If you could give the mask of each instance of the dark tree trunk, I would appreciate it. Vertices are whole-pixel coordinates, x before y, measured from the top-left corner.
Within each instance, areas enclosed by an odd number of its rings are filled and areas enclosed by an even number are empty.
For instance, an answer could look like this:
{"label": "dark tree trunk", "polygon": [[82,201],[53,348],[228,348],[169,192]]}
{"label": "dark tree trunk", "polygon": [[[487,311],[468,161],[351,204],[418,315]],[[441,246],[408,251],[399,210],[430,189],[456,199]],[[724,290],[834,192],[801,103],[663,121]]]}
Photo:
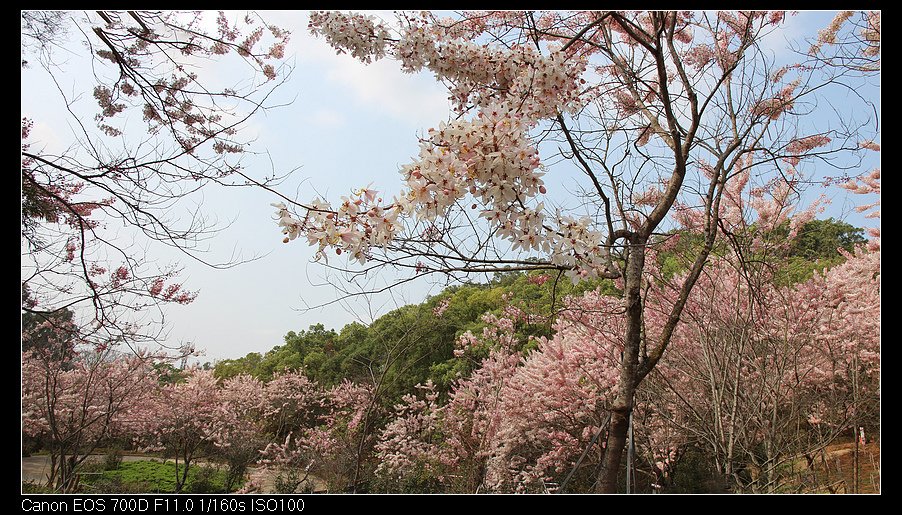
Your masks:
{"label": "dark tree trunk", "polygon": [[625,299],[627,322],[620,377],[612,407],[611,420],[595,493],[616,493],[622,455],[626,444],[629,425],[629,419],[633,406],[636,383],[641,336],[642,316],[641,281],[645,255],[645,241],[638,239],[631,243],[627,260],[625,276]]}

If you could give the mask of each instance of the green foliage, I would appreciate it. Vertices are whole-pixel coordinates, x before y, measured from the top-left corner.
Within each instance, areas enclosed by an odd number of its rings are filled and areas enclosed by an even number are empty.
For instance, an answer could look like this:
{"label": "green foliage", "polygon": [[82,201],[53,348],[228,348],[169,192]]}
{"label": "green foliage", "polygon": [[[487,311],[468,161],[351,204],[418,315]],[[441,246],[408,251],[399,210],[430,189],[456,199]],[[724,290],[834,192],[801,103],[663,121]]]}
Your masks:
{"label": "green foliage", "polygon": [[[497,275],[488,284],[469,284],[453,286],[420,304],[405,306],[386,314],[367,326],[355,322],[347,325],[339,332],[328,330],[321,324],[311,325],[307,331],[289,332],[284,338],[284,344],[273,348],[265,354],[251,353],[242,358],[219,361],[215,369],[216,378],[222,379],[246,373],[267,381],[278,371],[303,369],[309,377],[326,386],[334,385],[345,379],[367,383],[381,378],[380,399],[383,406],[391,406],[416,385],[431,379],[441,391],[448,391],[455,379],[470,372],[478,355],[462,359],[453,355],[457,337],[467,331],[481,333],[485,323],[481,318],[486,312],[501,316],[504,306],[511,305],[533,315],[518,325],[518,336],[525,352],[534,347],[532,337],[551,336],[554,313],[561,308],[564,297],[600,287],[608,293],[618,293],[610,281],[584,281],[574,285],[559,274],[510,272]],[[445,305],[439,316],[435,310]]]}
{"label": "green foliage", "polygon": [[826,220],[813,220],[804,225],[792,242],[790,255],[800,257],[808,260],[829,259],[839,258],[840,254],[837,249],[842,248],[848,251],[852,251],[855,245],[866,243],[863,229],[852,226],[844,222],[835,220],[832,217]]}
{"label": "green foliage", "polygon": [[158,376],[158,381],[162,384],[171,384],[183,382],[185,379],[185,373],[180,369],[167,362],[163,362],[159,363],[155,363],[153,367]]}
{"label": "green foliage", "polygon": [[113,446],[108,449],[103,458],[103,470],[110,471],[119,469],[122,463],[123,457],[123,451],[121,447],[117,446]]}
{"label": "green foliage", "polygon": [[45,486],[45,485],[33,480],[23,481],[21,485],[21,490],[22,494],[52,494],[57,493],[54,488]]}
{"label": "green foliage", "polygon": [[727,481],[718,471],[715,465],[709,458],[705,450],[696,446],[691,446],[686,448],[674,465],[672,470],[670,479],[663,486],[662,492],[671,494],[694,493],[727,493]]}
{"label": "green foliage", "polygon": [[[773,267],[779,284],[795,284],[809,279],[815,271],[821,271],[843,262],[845,258],[839,252],[839,247],[850,252],[857,245],[865,243],[864,230],[831,218],[824,220],[813,220],[805,224],[788,246],[784,245],[789,234],[789,221],[763,236],[766,250],[743,257],[752,267],[765,265]],[[670,239],[670,248],[657,254],[664,279],[671,279],[674,275],[687,271],[704,242],[702,236],[684,231],[677,231],[658,238],[657,242],[662,244]],[[721,234],[712,251],[712,255],[723,255],[730,251],[728,239],[746,249],[748,248],[754,232],[758,230],[754,223],[745,234],[732,233],[727,239]],[[671,240],[675,235],[680,237],[675,243]]]}
{"label": "green foliage", "polygon": [[228,491],[226,485],[227,479],[224,478],[217,484],[216,474],[223,475],[218,471],[211,467],[196,467],[196,472],[192,481],[187,484],[185,489],[188,493],[199,494],[224,493]]}
{"label": "green foliage", "polygon": [[372,493],[411,494],[447,493],[448,489],[435,477],[431,471],[427,471],[423,467],[419,467],[416,471],[411,472],[400,479],[376,476],[371,483]]}
{"label": "green foliage", "polygon": [[262,354],[253,351],[242,358],[232,359],[228,359],[217,362],[214,371],[214,376],[218,379],[222,380],[242,374],[247,374],[257,376],[260,365],[262,361]]}
{"label": "green foliage", "polygon": [[286,473],[279,473],[274,480],[274,492],[278,494],[291,494],[295,493],[299,481],[295,478],[297,472],[291,471]]}
{"label": "green foliage", "polygon": [[[66,308],[47,313],[39,312],[22,311],[21,316],[22,335],[21,346],[22,351],[35,350],[49,352],[54,359],[62,359],[70,356],[71,347],[78,333],[78,329],[73,322],[74,312]],[[22,286],[22,306],[28,306],[35,302],[26,283]]]}
{"label": "green foliage", "polygon": [[[486,284],[473,283],[453,286],[417,305],[408,305],[386,314],[367,326],[354,322],[337,331],[317,324],[298,332],[290,331],[284,338],[284,343],[263,354],[251,353],[242,358],[219,361],[215,369],[216,377],[222,379],[245,373],[267,381],[280,370],[303,370],[312,379],[328,387],[347,379],[367,383],[381,379],[380,404],[389,408],[417,384],[432,380],[441,394],[449,391],[455,380],[468,375],[488,353],[488,349],[471,349],[466,357],[458,358],[453,355],[456,339],[467,330],[479,335],[485,326],[482,316],[488,312],[500,316],[507,305],[520,309],[528,317],[516,324],[516,334],[524,355],[537,346],[537,338],[552,336],[554,318],[566,297],[597,289],[608,295],[620,295],[612,280],[582,281],[574,285],[561,274],[551,272],[499,272]],[[863,241],[862,230],[832,219],[811,221],[799,231],[799,237],[788,246],[780,245],[778,253],[746,257],[754,264],[764,263],[775,267],[778,278],[789,283],[805,280],[816,270],[835,265],[844,259],[836,249],[840,247],[851,250],[854,245]],[[665,280],[688,269],[704,242],[702,236],[683,231],[659,237],[658,243],[667,243],[667,249],[657,253]],[[789,230],[788,223],[766,237],[774,242],[784,242]],[[711,254],[722,255],[732,251],[725,238],[717,241]],[[743,240],[751,236],[733,234],[733,238]],[[440,316],[435,309],[444,306]]]}
{"label": "green foliage", "polygon": [[[862,229],[854,227],[846,223],[830,218],[826,220],[813,220],[804,225],[799,231],[777,271],[779,284],[795,284],[810,279],[815,272],[823,271],[845,261],[839,249],[851,252],[855,246],[866,242]],[[776,231],[778,237],[788,235],[788,228],[785,224]]]}
{"label": "green foliage", "polygon": [[284,345],[274,347],[264,355],[254,352],[242,358],[222,360],[217,363],[214,369],[215,378],[222,380],[242,374],[249,374],[267,382],[278,372],[285,370],[297,370],[305,368],[311,379],[322,380],[320,373],[329,354],[333,352],[338,334],[333,330],[326,330],[322,324],[311,325],[309,330],[298,333],[291,331],[284,337]]}
{"label": "green foliage", "polygon": [[841,256],[837,256],[832,258],[822,258],[813,260],[809,260],[799,256],[787,256],[776,271],[776,283],[780,285],[791,285],[806,281],[812,277],[814,273],[823,271],[841,263],[846,259]]}
{"label": "green foliage", "polygon": [[147,483],[125,483],[121,478],[115,477],[102,477],[93,481],[83,481],[81,487],[86,493],[103,494],[139,494],[149,492],[150,488]]}
{"label": "green foliage", "polygon": [[[83,480],[87,487],[87,491],[103,493],[175,493],[175,487],[176,467],[174,462],[163,462],[152,460],[143,460],[139,461],[122,462],[117,470],[107,470],[97,477],[85,476]],[[226,493],[226,472],[207,466],[195,466],[190,469],[184,491],[191,493]],[[179,464],[179,472],[184,465]]]}

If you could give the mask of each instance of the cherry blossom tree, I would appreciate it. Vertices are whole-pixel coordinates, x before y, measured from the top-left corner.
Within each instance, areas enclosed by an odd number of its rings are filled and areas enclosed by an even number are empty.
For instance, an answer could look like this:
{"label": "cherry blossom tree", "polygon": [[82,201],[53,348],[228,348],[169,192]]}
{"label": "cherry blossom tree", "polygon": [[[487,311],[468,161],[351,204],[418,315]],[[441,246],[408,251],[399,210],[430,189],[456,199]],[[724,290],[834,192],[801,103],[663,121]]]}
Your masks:
{"label": "cherry blossom tree", "polygon": [[[881,173],[880,168],[876,168],[868,172],[844,182],[841,186],[855,194],[866,195],[875,194],[879,196],[881,192]],[[880,218],[880,201],[878,197],[876,201],[868,203],[862,204],[856,207],[856,211],[861,212],[867,212],[866,218]],[[880,248],[880,228],[868,228],[868,233],[871,237],[868,243],[868,250],[877,252]],[[862,146],[871,150],[879,152],[881,146],[871,141],[865,141]]]}
{"label": "cherry blossom tree", "polygon": [[309,379],[300,371],[287,371],[276,376],[265,387],[265,415],[272,439],[262,452],[261,463],[278,474],[287,493],[292,493],[313,475],[333,491],[342,491],[356,488],[354,482],[359,461],[361,431],[366,431],[363,423],[372,403],[372,388],[345,381],[327,390]]}
{"label": "cherry blossom tree", "polygon": [[[765,44],[785,19],[784,12],[469,12],[445,19],[429,13],[400,13],[393,24],[360,14],[313,12],[309,29],[338,51],[367,63],[384,58],[396,59],[405,72],[428,70],[448,86],[453,114],[420,137],[420,154],[400,170],[404,188],[390,199],[369,185],[333,204],[323,198],[275,204],[286,244],[300,236],[317,249],[318,259],[326,260],[330,252],[347,255],[353,266],[339,268],[363,276],[387,265],[416,274],[442,273],[453,279],[472,273],[518,270],[547,270],[562,273],[574,281],[590,278],[615,278],[621,281],[624,330],[619,338],[615,382],[605,375],[589,379],[612,388],[605,408],[611,415],[596,485],[597,492],[614,492],[637,388],[663,357],[716,240],[730,195],[752,194],[751,203],[767,197],[792,201],[806,177],[804,163],[814,159],[829,165],[836,156],[857,151],[857,126],[826,130],[808,115],[831,85],[848,86],[854,78],[842,73],[822,78],[813,67],[798,63],[777,63]],[[654,335],[644,331],[647,256],[661,233],[680,224],[702,235],[675,297]],[[785,221],[790,215],[782,206],[761,215],[764,226]],[[569,174],[576,183],[571,197],[546,178]]]}
{"label": "cherry blossom tree", "polygon": [[[570,300],[555,325],[555,337],[540,338],[538,347],[523,360],[501,395],[504,422],[497,433],[495,454],[487,472],[487,482],[490,487],[504,491],[543,491],[546,483],[559,483],[575,463],[578,457],[597,433],[609,430],[609,413],[617,384],[624,329],[623,307],[620,299],[592,292]],[[595,458],[604,456],[604,442],[598,442],[599,446],[592,449]],[[593,458],[590,463],[597,466],[601,461]]]}
{"label": "cherry blossom tree", "polygon": [[[451,459],[442,444],[445,434],[440,429],[440,419],[444,410],[437,401],[438,395],[433,382],[429,381],[425,384],[418,384],[415,388],[423,392],[422,396],[411,394],[404,395],[401,403],[395,406],[394,418],[390,420],[380,434],[380,441],[376,444],[375,449],[379,464],[376,470],[377,476],[389,478],[396,486],[396,491],[404,491],[404,484],[408,482],[417,482],[424,483],[423,479],[435,478],[439,482],[446,478],[442,475],[446,470],[446,466]],[[424,491],[423,484],[417,484],[419,493]]]}
{"label": "cherry blossom tree", "polygon": [[302,483],[306,481],[315,458],[305,447],[303,438],[307,430],[317,424],[325,401],[325,396],[319,385],[312,381],[302,371],[285,371],[278,374],[264,386],[264,403],[263,426],[269,441],[260,456],[262,465],[277,474],[279,484],[291,493]]}
{"label": "cherry blossom tree", "polygon": [[[814,456],[838,436],[853,429],[852,413],[863,412],[878,399],[875,386],[879,376],[879,254],[860,248],[851,254],[846,253],[846,261],[797,285],[780,286],[766,269],[752,279],[735,260],[718,259],[702,276],[684,312],[685,322],[675,334],[672,351],[650,382],[654,404],[672,406],[675,414],[663,419],[677,431],[708,448],[717,468],[739,491],[776,492],[797,480],[792,465],[802,456]],[[853,394],[853,376],[864,386],[860,395]]]}
{"label": "cherry blossom tree", "polygon": [[[852,377],[861,377],[872,384],[879,375],[879,251],[879,231],[872,231],[873,240],[851,251],[837,249],[846,261],[827,270],[818,270],[811,278],[796,284],[786,282],[780,268],[790,244],[782,228],[788,224],[790,238],[816,213],[820,199],[806,209],[800,209],[784,187],[773,188],[770,196],[753,190],[743,196],[744,174],[737,174],[736,188],[727,188],[720,224],[726,238],[725,252],[713,258],[690,295],[668,359],[662,363],[651,381],[651,403],[659,407],[670,406],[666,423],[709,450],[717,470],[741,491],[768,492],[782,491],[793,478],[793,465],[800,455],[812,456],[853,425],[849,416],[875,398],[855,399]],[[658,276],[647,291],[646,330],[653,331],[663,323],[670,306],[677,302],[683,274],[668,278]],[[864,193],[879,192],[879,170],[867,175],[869,187],[858,187],[852,181],[843,186]],[[875,205],[862,206],[866,211]]]}
{"label": "cherry blossom tree", "polygon": [[[713,449],[717,467],[740,489],[771,492],[784,487],[798,455],[805,455],[813,475],[811,458],[841,433],[855,430],[852,414],[874,412],[866,407],[877,402],[873,386],[879,376],[879,296],[880,228],[870,228],[866,249],[838,250],[847,261],[794,286],[776,281],[775,270],[787,243],[776,224],[785,223],[797,196],[774,195],[766,199],[753,190],[751,202],[737,202],[737,194],[724,197],[731,210],[721,221],[733,254],[729,259],[716,259],[710,277],[705,278],[682,329],[694,333],[678,338],[673,357],[655,381],[679,397],[674,404],[683,408],[682,428],[699,437]],[[829,26],[819,32],[804,66],[818,69],[830,77],[873,76],[880,72],[879,13],[839,12]],[[865,171],[855,165],[843,168],[839,177],[827,177],[827,185],[836,184],[856,194],[872,196],[855,208],[870,218],[879,218],[880,169]],[[792,141],[787,149],[806,152],[827,143],[820,134]],[[856,155],[880,151],[880,145],[871,138],[856,140],[848,133],[848,146],[857,148]],[[813,213],[810,207],[788,221],[795,229],[810,219]],[[861,397],[855,394],[858,377],[866,384]],[[794,166],[799,162],[791,157],[786,161]]]}
{"label": "cherry blossom tree", "polygon": [[[375,474],[401,485],[408,484],[415,488],[423,488],[431,480],[437,481],[437,486],[454,492],[471,493],[486,489],[487,464],[495,447],[495,436],[507,419],[501,404],[501,395],[520,362],[519,343],[513,331],[516,318],[502,317],[486,314],[482,320],[487,324],[479,336],[467,331],[457,339],[455,356],[475,361],[475,371],[455,382],[445,405],[438,404],[438,393],[431,381],[417,387],[423,395],[407,394],[395,408],[395,418],[385,425],[375,450],[380,462]],[[474,358],[486,349],[489,355],[481,359]]]}
{"label": "cherry blossom tree", "polygon": [[222,393],[211,371],[198,368],[189,370],[185,381],[163,385],[158,394],[153,399],[154,422],[147,434],[149,441],[148,448],[161,450],[165,456],[174,458],[176,467],[175,490],[178,494],[185,487],[192,461],[209,454],[215,438],[223,435],[216,409],[221,405]]}
{"label": "cherry blossom tree", "polygon": [[39,439],[50,454],[50,470],[47,476],[47,486],[66,493],[76,485],[78,468],[93,451],[117,438],[139,438],[152,415],[147,408],[156,386],[156,376],[146,357],[137,355],[118,355],[111,350],[99,352],[77,352],[73,349],[63,353],[45,348],[38,348],[22,353],[22,432],[24,436]]}
{"label": "cherry blossom tree", "polygon": [[[702,446],[713,465],[737,491],[775,492],[798,480],[800,456],[813,456],[851,426],[851,414],[875,403],[879,361],[879,256],[859,247],[845,262],[796,285],[781,284],[776,269],[764,268],[751,277],[736,256],[714,257],[690,296],[670,352],[638,391],[632,429],[640,469],[654,489],[673,483],[683,454],[690,446]],[[625,322],[621,299],[594,291],[568,300],[556,319],[553,338],[540,338],[532,351],[523,357],[515,331],[516,318],[485,317],[488,325],[480,336],[466,333],[459,338],[457,356],[476,355],[476,350],[492,349],[471,374],[456,381],[444,404],[432,383],[418,386],[419,394],[407,394],[382,432],[376,449],[380,464],[376,472],[395,489],[418,491],[574,491],[590,489],[606,444],[597,440],[609,430],[607,416],[615,388]],[[650,334],[659,331],[678,294],[683,273],[665,280],[656,266],[648,270],[656,275],[643,294],[647,308],[644,330]],[[857,397],[851,392],[856,369],[863,388]],[[650,261],[658,264],[653,248]],[[768,244],[761,234],[758,245]]]}
{"label": "cherry blossom tree", "polygon": [[[396,408],[397,417],[386,425],[376,449],[381,463],[377,472],[399,484],[422,488],[431,478],[436,489],[455,492],[540,492],[589,490],[598,477],[592,477],[604,455],[605,442],[598,439],[609,431],[609,409],[617,379],[624,323],[621,299],[593,291],[566,299],[554,325],[555,336],[534,339],[534,348],[524,356],[520,351],[524,343],[514,334],[517,324],[535,316],[509,305],[504,317],[484,316],[487,325],[479,336],[468,332],[459,337],[457,355],[464,358],[489,350],[473,372],[455,382],[446,404],[437,403],[438,394],[431,383],[420,386],[421,395],[408,395]],[[673,427],[659,423],[649,407],[638,408],[643,422],[637,431],[645,436],[643,443],[651,461],[665,463],[670,458],[672,439],[662,443],[661,435]]]}
{"label": "cherry blossom tree", "polygon": [[360,471],[361,463],[372,444],[373,437],[367,424],[368,418],[373,416],[373,386],[364,384],[358,384],[345,380],[329,389],[327,409],[320,425],[312,430],[309,437],[313,447],[323,461],[312,471],[326,482],[332,491],[360,492]]}
{"label": "cherry blossom tree", "polygon": [[215,446],[213,454],[228,465],[228,472],[225,486],[228,493],[245,475],[249,466],[260,459],[260,454],[267,442],[263,424],[266,405],[263,382],[244,373],[225,380],[220,388],[219,403],[214,407],[215,417],[209,436]]}
{"label": "cherry blossom tree", "polygon": [[[34,138],[34,123],[53,124],[26,111],[22,120],[22,287],[30,292],[22,312],[51,321],[60,310],[71,310],[82,340],[99,344],[127,344],[134,348],[159,342],[165,334],[162,305],[191,303],[196,294],[177,281],[178,265],[160,265],[154,257],[153,244],[167,245],[211,266],[227,266],[242,261],[234,257],[220,264],[204,257],[208,239],[216,233],[217,225],[192,203],[199,192],[213,185],[269,187],[277,178],[249,176],[241,163],[249,148],[240,131],[250,117],[268,108],[268,97],[288,71],[280,64],[289,34],[251,14],[237,17],[233,14],[201,12],[121,11],[22,11],[22,74],[56,86],[61,113],[72,130],[66,139],[63,122],[56,126],[60,145]],[[226,78],[244,86],[217,89],[201,68],[221,59],[244,63],[245,76]],[[94,76],[73,88],[65,79],[90,69]]]}

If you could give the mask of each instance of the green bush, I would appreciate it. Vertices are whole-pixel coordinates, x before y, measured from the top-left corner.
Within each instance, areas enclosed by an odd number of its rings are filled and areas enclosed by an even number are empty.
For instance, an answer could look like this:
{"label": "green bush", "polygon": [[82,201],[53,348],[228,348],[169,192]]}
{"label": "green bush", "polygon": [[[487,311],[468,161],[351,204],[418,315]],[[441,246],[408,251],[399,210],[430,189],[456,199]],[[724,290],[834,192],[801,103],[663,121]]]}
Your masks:
{"label": "green bush", "polygon": [[121,448],[117,447],[113,447],[108,450],[104,456],[103,466],[103,470],[108,471],[117,470],[121,465],[123,457],[123,452]]}
{"label": "green bush", "polygon": [[[186,490],[191,493],[199,494],[220,493],[225,493],[225,477],[224,476],[217,486],[215,476],[219,471],[211,467],[197,467],[193,480],[186,485]],[[221,472],[219,475],[222,476]]]}
{"label": "green bush", "polygon": [[714,464],[713,459],[703,447],[691,446],[685,450],[680,458],[673,467],[671,480],[664,486],[663,493],[674,494],[697,493],[707,494],[728,493],[728,479],[721,475]]}
{"label": "green bush", "polygon": [[22,494],[45,494],[58,493],[52,488],[44,486],[44,485],[33,480],[29,480],[22,483]]}
{"label": "green bush", "polygon": [[400,479],[378,476],[374,479],[371,486],[374,493],[411,494],[430,493],[448,493],[448,489],[437,478],[422,470],[418,471],[402,479]]}
{"label": "green bush", "polygon": [[90,457],[82,462],[77,468],[77,472],[81,474],[87,474],[100,473],[105,470],[105,463],[91,458],[94,457]]}
{"label": "green bush", "polygon": [[274,492],[278,494],[291,494],[296,493],[297,489],[300,484],[301,480],[296,470],[291,470],[281,472],[274,478]]}

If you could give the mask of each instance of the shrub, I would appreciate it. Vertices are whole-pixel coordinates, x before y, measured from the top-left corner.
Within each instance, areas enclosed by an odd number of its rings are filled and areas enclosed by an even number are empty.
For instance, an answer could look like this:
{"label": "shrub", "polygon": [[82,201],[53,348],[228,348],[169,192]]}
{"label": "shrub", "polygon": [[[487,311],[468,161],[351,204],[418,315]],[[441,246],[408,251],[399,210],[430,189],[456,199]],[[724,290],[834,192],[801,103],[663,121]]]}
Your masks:
{"label": "shrub", "polygon": [[123,459],[123,450],[119,447],[113,447],[108,450],[104,456],[103,466],[103,470],[110,471],[119,469]]}

